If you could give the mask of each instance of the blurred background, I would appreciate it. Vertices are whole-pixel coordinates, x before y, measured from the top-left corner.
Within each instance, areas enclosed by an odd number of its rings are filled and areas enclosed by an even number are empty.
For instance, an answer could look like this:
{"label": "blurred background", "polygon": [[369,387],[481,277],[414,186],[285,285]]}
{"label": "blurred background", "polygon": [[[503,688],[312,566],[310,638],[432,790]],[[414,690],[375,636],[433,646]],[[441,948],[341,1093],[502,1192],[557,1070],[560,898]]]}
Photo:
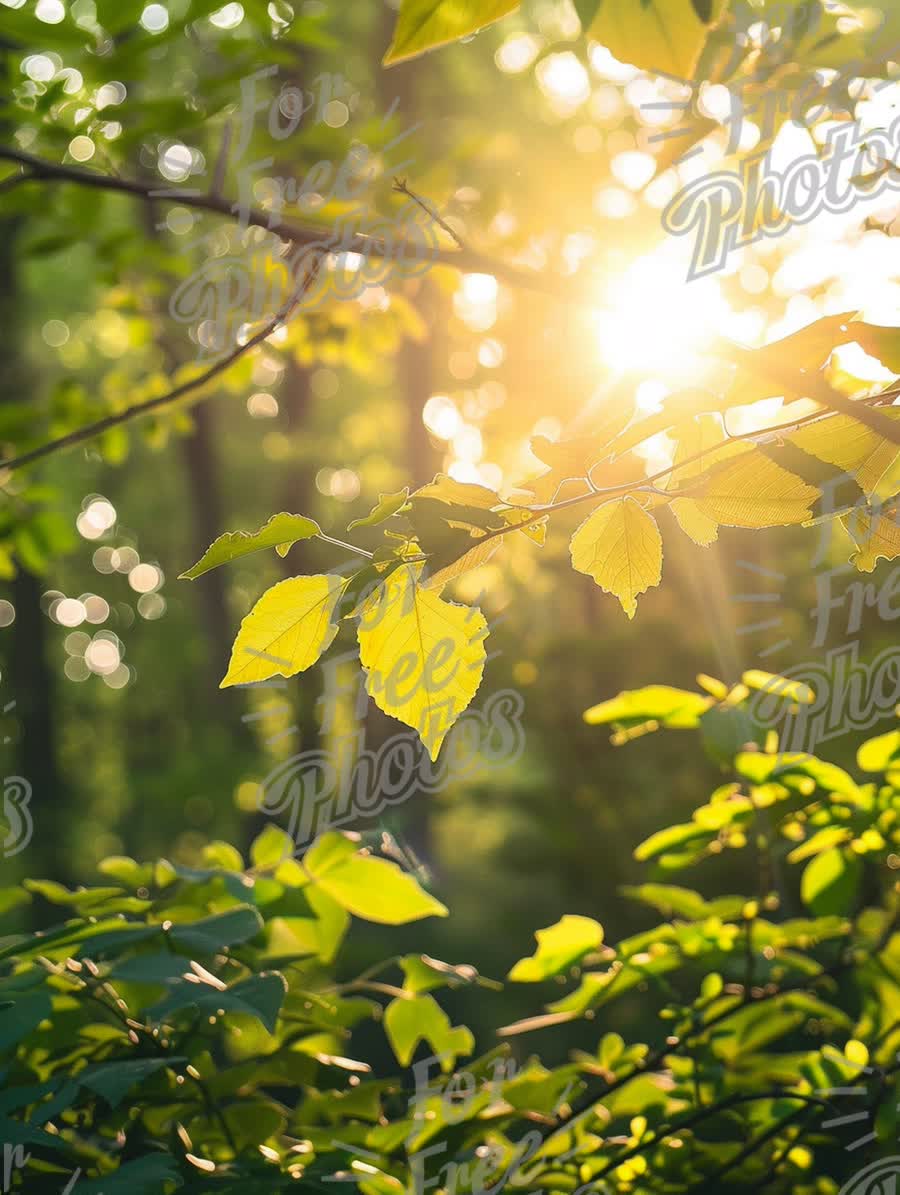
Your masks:
{"label": "blurred background", "polygon": [[[84,883],[107,854],[196,862],[204,844],[219,837],[245,846],[260,828],[259,783],[285,758],[330,744],[320,724],[327,674],[321,666],[277,689],[219,690],[238,623],[266,587],[284,576],[336,568],[347,557],[321,541],[296,545],[285,559],[263,552],[191,582],[176,579],[223,530],[253,530],[278,510],[312,516],[326,533],[373,549],[379,530],[345,531],[385,493],[427,482],[439,471],[513,495],[545,469],[529,442],[588,432],[598,407],[619,397],[649,414],[681,387],[715,383],[710,343],[721,334],[755,347],[829,314],[858,311],[871,322],[896,323],[900,260],[893,236],[898,205],[891,193],[734,252],[716,275],[686,283],[691,242],[665,236],[660,212],[681,186],[727,162],[733,109],[724,88],[705,87],[695,109],[709,124],[702,156],[672,166],[677,151],[654,134],[678,127],[680,84],[647,77],[583,37],[571,3],[537,0],[472,40],[383,71],[395,13],[388,3],[105,3],[84,0],[3,1],[0,54],[7,81],[0,142],[46,158],[169,187],[207,187],[225,160],[224,194],[237,195],[238,166],[221,146],[236,148],[242,78],[275,63],[279,74],[257,85],[271,99],[286,82],[316,98],[291,136],[275,141],[258,113],[242,162],[274,161],[250,176],[256,204],[272,204],[278,178],[302,181],[322,161],[338,166],[355,144],[369,146],[375,165],[359,211],[315,191],[294,215],[330,227],[338,217],[371,223],[397,209],[390,183],[397,168],[472,247],[504,260],[590,281],[578,306],[512,289],[492,275],[434,267],[418,279],[386,278],[348,301],[332,298],[269,338],[192,403],[177,405],[3,479],[0,524],[0,674],[6,770],[31,782],[34,837],[25,851],[0,863],[9,883],[25,873]],[[581,713],[621,690],[656,682],[692,688],[701,671],[733,683],[749,666],[783,671],[858,639],[866,661],[893,643],[893,626],[868,605],[858,626],[848,626],[849,600],[816,640],[817,576],[848,558],[849,544],[808,530],[728,531],[704,550],[666,520],[663,586],[643,596],[633,622],[588,578],[572,572],[567,545],[579,512],[555,519],[542,547],[518,535],[488,564],[455,582],[453,596],[480,604],[495,627],[478,706],[503,688],[522,694],[523,754],[352,825],[422,864],[452,917],[399,933],[365,926],[356,962],[410,945],[499,978],[533,946],[532,932],[570,911],[599,918],[610,941],[652,923],[617,890],[649,874],[631,856],[641,838],[688,815],[723,777],[687,731],[614,747]],[[171,317],[170,297],[213,256],[240,251],[234,224],[167,200],[150,202],[47,181],[0,192],[0,296],[5,327],[0,437],[9,455],[166,390],[205,348],[203,327]],[[476,1030],[535,1011],[535,994],[457,993],[458,1013]],[[853,345],[838,350],[832,365],[868,388],[894,377]],[[753,885],[732,858],[707,863],[697,880],[710,895]],[[780,398],[728,413],[731,433],[778,421]],[[809,132],[787,122],[776,142],[782,163],[816,147]],[[364,725],[370,750],[402,728],[371,709]],[[896,98],[892,88],[867,99],[866,119],[883,125]],[[849,765],[862,730],[827,744],[829,757]],[[644,447],[650,467],[667,463],[672,446],[663,434]],[[738,133],[747,150],[760,132],[749,112]],[[620,1027],[642,1013],[625,1002],[610,1015]],[[883,587],[893,570],[883,562],[870,582]],[[846,593],[854,577],[839,573],[831,592]],[[39,903],[21,916],[42,920]]]}

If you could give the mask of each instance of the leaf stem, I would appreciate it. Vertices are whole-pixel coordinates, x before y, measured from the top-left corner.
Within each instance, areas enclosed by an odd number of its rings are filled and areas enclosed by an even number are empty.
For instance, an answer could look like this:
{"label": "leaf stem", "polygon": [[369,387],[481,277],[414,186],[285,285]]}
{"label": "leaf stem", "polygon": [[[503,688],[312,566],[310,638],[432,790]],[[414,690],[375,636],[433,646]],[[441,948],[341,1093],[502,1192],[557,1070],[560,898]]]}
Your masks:
{"label": "leaf stem", "polygon": [[369,559],[374,559],[374,553],[373,553],[321,532],[315,537],[344,549],[353,554],[363,556]]}

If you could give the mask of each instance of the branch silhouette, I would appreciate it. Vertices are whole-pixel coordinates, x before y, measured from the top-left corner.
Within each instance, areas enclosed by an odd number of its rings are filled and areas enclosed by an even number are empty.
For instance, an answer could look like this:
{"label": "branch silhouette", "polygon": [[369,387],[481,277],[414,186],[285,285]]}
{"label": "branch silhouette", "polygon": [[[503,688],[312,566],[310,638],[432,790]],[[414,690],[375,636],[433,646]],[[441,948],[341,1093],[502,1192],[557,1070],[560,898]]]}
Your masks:
{"label": "branch silhouette", "polygon": [[[114,176],[71,165],[56,163],[17,149],[0,146],[0,160],[11,161],[24,168],[25,173],[14,177],[17,186],[35,182],[60,182],[129,195],[144,200],[166,200],[234,220],[241,205],[220,195],[217,190],[207,193],[154,186],[146,182]],[[238,346],[196,379],[178,386],[163,395],[94,422],[11,459],[0,462],[0,470],[15,470],[100,435],[110,428],[171,404],[206,385],[266,338],[293,312],[322,264],[323,251],[301,287],[264,328],[243,345]],[[588,292],[567,280],[531,271],[474,250],[466,246],[426,202],[408,188],[405,182],[398,181],[394,188],[412,199],[456,241],[456,249],[433,247],[433,262],[461,270],[490,274],[517,289],[530,291],[578,306],[590,303]],[[805,394],[824,409],[847,415],[870,428],[891,442],[900,444],[900,426],[880,411],[842,395],[817,375],[760,360],[753,351],[723,340],[714,352],[741,363],[743,367],[796,393]],[[250,226],[261,227],[297,246],[319,246],[328,226],[278,219],[271,213],[253,207],[240,213]],[[359,233],[340,246],[344,252],[387,258],[405,248]]]}

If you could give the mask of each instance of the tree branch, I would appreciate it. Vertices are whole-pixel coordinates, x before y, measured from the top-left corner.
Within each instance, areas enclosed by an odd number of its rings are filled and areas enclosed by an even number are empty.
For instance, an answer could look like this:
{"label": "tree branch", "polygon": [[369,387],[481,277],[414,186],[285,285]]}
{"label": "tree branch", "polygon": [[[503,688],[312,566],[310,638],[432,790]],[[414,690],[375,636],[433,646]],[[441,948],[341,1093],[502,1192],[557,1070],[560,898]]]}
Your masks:
{"label": "tree branch", "polygon": [[110,428],[168,405],[205,385],[214,378],[228,369],[241,357],[268,338],[280,324],[288,319],[292,311],[314,280],[321,263],[320,254],[300,287],[264,327],[251,337],[245,344],[237,346],[197,378],[185,382],[164,394],[87,425],[17,457],[0,463],[0,472],[19,468],[67,448],[96,437]]}
{"label": "tree branch", "polygon": [[[0,159],[18,163],[27,173],[15,177],[16,185],[32,181],[58,181],[126,194],[145,200],[163,199],[232,219],[239,210],[239,205],[219,195],[216,190],[204,194],[197,191],[155,187],[142,181],[106,175],[80,167],[55,163],[17,149],[0,146]],[[739,361],[748,371],[776,382],[790,392],[805,394],[821,406],[860,421],[891,442],[900,444],[900,427],[887,416],[839,393],[821,378],[761,359],[751,350],[723,341],[719,354]],[[321,263],[325,249],[316,257],[317,265],[300,290],[262,332],[221,360],[197,380],[179,387],[160,397],[101,420],[1,464],[0,468],[16,469],[95,436],[112,427],[170,403],[207,383],[267,337],[298,303]],[[526,270],[468,248],[434,211],[402,182],[395,187],[414,200],[457,241],[457,250],[433,248],[433,261],[457,269],[491,274],[515,288],[533,291],[576,305],[590,301],[566,280]],[[249,225],[260,227],[296,245],[321,246],[327,227],[277,219],[273,213],[253,208],[241,213]],[[342,251],[389,259],[406,247],[390,245],[377,238],[358,234],[340,245]]]}
{"label": "tree branch", "polygon": [[[241,211],[239,204],[216,194],[154,186],[144,182],[106,175],[85,168],[55,163],[20,150],[0,146],[0,159],[19,163],[29,169],[31,180],[68,182],[83,186],[126,194],[140,198],[162,200],[233,219],[240,213],[249,226],[260,227],[298,245],[321,245],[323,235],[332,230],[326,226],[280,219],[274,213],[252,208]],[[549,295],[560,300],[577,304],[585,301],[585,297],[574,294],[565,280],[547,276],[500,261],[471,249],[444,249],[437,247],[432,250],[434,262],[465,271],[489,273],[515,287]],[[358,234],[339,245],[341,251],[388,259],[402,253],[406,244],[391,245],[376,237]]]}

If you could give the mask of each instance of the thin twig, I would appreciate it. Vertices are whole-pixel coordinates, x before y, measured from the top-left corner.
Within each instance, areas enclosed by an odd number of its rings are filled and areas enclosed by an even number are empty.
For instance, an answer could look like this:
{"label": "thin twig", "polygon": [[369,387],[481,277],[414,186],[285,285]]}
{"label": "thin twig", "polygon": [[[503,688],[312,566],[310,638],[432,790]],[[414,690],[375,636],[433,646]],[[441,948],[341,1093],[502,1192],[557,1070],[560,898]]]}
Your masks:
{"label": "thin twig", "polygon": [[393,182],[393,189],[411,199],[441,228],[446,232],[461,250],[465,251],[468,247],[463,240],[440,214],[435,207],[411,189],[405,179],[395,178]]}
{"label": "thin twig", "polygon": [[[143,199],[164,199],[233,219],[237,206],[219,195],[155,188],[146,183],[105,175],[84,168],[55,163],[16,149],[0,146],[0,160],[14,161],[28,169],[27,180],[61,181],[133,195]],[[819,405],[862,422],[893,443],[900,443],[900,426],[879,411],[870,409],[862,402],[845,397],[817,376],[779,365],[744,347],[724,340],[715,351],[729,359],[737,358],[754,375],[771,378],[791,393],[806,394]],[[458,249],[433,248],[433,261],[461,270],[488,273],[514,287],[548,295],[579,306],[590,301],[568,280],[523,269],[465,247],[446,222],[400,180],[397,188],[411,197],[455,239]],[[236,351],[198,381],[164,396],[59,439],[0,467],[12,468],[34,461],[133,417],[178,398],[230,366],[243,352]],[[273,213],[251,208],[241,213],[248,225],[260,227],[296,245],[321,246],[327,228],[277,219]],[[358,234],[341,243],[342,251],[393,259],[406,246],[388,245],[380,239]],[[242,351],[260,342],[255,337]]]}
{"label": "thin twig", "polygon": [[306,291],[312,283],[321,263],[319,255],[302,284],[269,322],[243,345],[239,345],[198,377],[176,387],[168,392],[69,433],[20,456],[0,463],[0,474],[4,470],[13,470],[100,435],[108,429],[167,406],[204,385],[228,369],[239,359],[270,336],[282,322],[286,322]]}
{"label": "thin twig", "polygon": [[[16,149],[0,146],[0,160],[14,161],[29,168],[34,180],[64,182],[127,194],[143,199],[157,199],[219,215],[234,221],[237,204],[220,196],[168,187],[155,187],[139,181],[113,177],[80,167],[56,163]],[[435,247],[430,250],[434,263],[448,265],[461,270],[491,274],[514,287],[539,293],[578,305],[587,300],[572,289],[571,281],[515,266],[468,248],[464,250]],[[322,237],[334,232],[330,227],[281,219],[273,212],[250,207],[240,213],[246,225],[259,227],[297,245],[322,246]],[[339,251],[396,260],[406,249],[419,253],[421,246],[404,242],[387,244],[381,239],[360,233],[341,241]]]}

